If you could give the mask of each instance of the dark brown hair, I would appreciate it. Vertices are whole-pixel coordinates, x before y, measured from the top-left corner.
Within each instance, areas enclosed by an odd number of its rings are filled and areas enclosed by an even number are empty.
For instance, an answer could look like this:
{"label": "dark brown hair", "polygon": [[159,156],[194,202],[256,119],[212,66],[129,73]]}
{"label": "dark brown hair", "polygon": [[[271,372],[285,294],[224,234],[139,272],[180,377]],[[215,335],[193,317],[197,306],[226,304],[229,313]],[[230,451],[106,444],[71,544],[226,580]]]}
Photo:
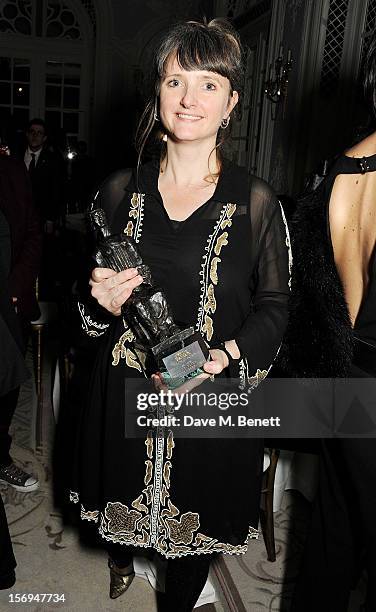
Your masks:
{"label": "dark brown hair", "polygon": [[[167,63],[170,58],[175,56],[180,66],[185,70],[204,70],[217,73],[229,80],[230,86],[230,95],[234,90],[240,93],[243,81],[243,73],[242,50],[239,36],[230,23],[223,19],[214,19],[208,23],[192,21],[185,22],[172,27],[162,39],[154,57],[153,78],[154,91],[147,104],[139,123],[136,135],[136,148],[139,155],[138,162],[139,166],[142,153],[155,125],[155,116],[158,112],[158,100],[161,82],[164,77]],[[224,143],[224,138],[220,138],[217,147]],[[160,153],[164,158],[164,151]]]}

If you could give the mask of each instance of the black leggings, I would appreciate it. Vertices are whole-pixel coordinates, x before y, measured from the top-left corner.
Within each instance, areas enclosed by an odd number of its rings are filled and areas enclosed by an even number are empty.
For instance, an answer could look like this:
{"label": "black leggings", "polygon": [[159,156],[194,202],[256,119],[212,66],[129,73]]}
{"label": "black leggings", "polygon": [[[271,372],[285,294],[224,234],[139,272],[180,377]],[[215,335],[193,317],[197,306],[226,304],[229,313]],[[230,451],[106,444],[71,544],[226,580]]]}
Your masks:
{"label": "black leggings", "polygon": [[[203,589],[207,579],[211,562],[215,555],[203,554],[205,555],[196,555],[173,559],[168,559],[165,581],[165,595],[160,597],[160,603],[157,608],[161,612],[191,612]],[[108,544],[107,550],[111,558],[118,567],[127,567],[132,561],[135,548],[114,544]]]}

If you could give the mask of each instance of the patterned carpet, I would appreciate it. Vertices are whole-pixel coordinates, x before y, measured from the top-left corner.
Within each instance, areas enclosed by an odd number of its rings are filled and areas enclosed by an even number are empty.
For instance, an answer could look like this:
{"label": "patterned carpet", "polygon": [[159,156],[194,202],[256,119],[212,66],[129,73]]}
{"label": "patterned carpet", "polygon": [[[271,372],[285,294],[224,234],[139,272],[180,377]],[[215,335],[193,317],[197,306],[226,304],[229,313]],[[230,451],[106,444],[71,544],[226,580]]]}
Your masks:
{"label": "patterned carpet", "polygon": [[[12,428],[14,436],[13,458],[25,469],[38,475],[42,486],[39,490],[28,494],[19,493],[10,487],[1,487],[17,561],[17,584],[11,589],[0,592],[0,612],[16,609],[48,612],[59,609],[71,612],[107,611],[152,612],[157,610],[155,592],[146,580],[136,578],[126,597],[113,601],[108,598],[108,572],[105,553],[101,549],[86,546],[79,538],[76,528],[65,525],[58,509],[54,507],[52,493],[51,454],[53,445],[54,421],[50,397],[51,377],[51,351],[45,350],[43,409],[39,410],[32,379],[23,386]],[[222,556],[213,564],[212,577],[220,601],[199,607],[200,612],[263,612],[288,611],[301,551],[307,517],[311,507],[300,494],[286,491],[281,510],[274,514],[277,557],[276,563],[268,563],[263,538],[251,541],[247,556]],[[65,595],[65,600],[57,603],[10,604],[10,595],[17,593],[56,593]],[[360,595],[356,594],[349,612],[358,612]],[[30,367],[31,357],[29,352],[28,359]]]}

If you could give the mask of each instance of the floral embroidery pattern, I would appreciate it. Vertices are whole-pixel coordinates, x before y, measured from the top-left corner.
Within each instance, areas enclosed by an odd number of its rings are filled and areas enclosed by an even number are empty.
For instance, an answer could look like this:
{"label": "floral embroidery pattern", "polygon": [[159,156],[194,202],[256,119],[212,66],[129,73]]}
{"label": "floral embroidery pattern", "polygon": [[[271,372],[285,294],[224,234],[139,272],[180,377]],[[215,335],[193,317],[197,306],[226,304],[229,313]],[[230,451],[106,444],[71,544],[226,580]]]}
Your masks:
{"label": "floral embroidery pattern", "polygon": [[144,204],[145,194],[137,193],[133,193],[131,199],[131,206],[128,215],[130,219],[134,219],[136,221],[128,221],[127,225],[124,231],[128,236],[133,237],[136,243],[138,243],[140,239],[142,230],[142,226],[144,215]]}
{"label": "floral embroidery pattern", "polygon": [[215,287],[218,282],[218,266],[221,261],[220,255],[222,248],[228,244],[228,232],[223,230],[232,226],[232,218],[237,208],[236,204],[229,203],[224,205],[221,211],[212,233],[207,240],[207,244],[201,266],[200,277],[201,291],[196,330],[201,332],[209,343],[213,335],[214,331],[213,316],[216,310]]}
{"label": "floral embroidery pattern", "polygon": [[167,519],[166,521],[168,526],[169,534],[170,538],[174,544],[185,544],[187,545],[192,543],[194,530],[196,532],[200,525],[199,518],[199,514],[190,512],[182,514],[180,520],[172,519]]}
{"label": "floral embroidery pattern", "polygon": [[70,491],[70,493],[69,498],[72,503],[79,503],[79,495],[78,493],[74,491]]}
{"label": "floral embroidery pattern", "polygon": [[[112,364],[113,366],[117,366],[121,359],[125,359],[126,363],[128,367],[136,369],[141,372],[145,372],[144,366],[144,362],[140,362],[138,357],[138,353],[134,350],[133,343],[135,338],[133,332],[129,328],[123,320],[125,331],[120,337],[118,341],[115,345],[112,351],[112,355],[113,359]],[[126,346],[125,343],[131,344],[132,348]]]}
{"label": "floral embroidery pattern", "polygon": [[78,308],[81,318],[81,326],[84,332],[89,336],[98,337],[104,334],[109,326],[109,323],[101,323],[94,321],[90,315],[86,311],[85,305],[80,302],[77,303]]}
{"label": "floral embroidery pattern", "polygon": [[108,502],[105,511],[105,515],[108,520],[108,529],[114,533],[122,534],[123,533],[127,534],[134,533],[137,520],[141,517],[141,513],[135,510],[129,510],[128,507],[118,502]]}
{"label": "floral embroidery pattern", "polygon": [[[171,461],[174,445],[173,434],[169,430],[167,438],[161,437],[156,439],[157,445],[152,444],[150,431],[145,442],[149,458],[145,463],[146,469],[144,481],[147,486],[131,505],[134,510],[129,510],[128,506],[124,505],[119,502],[107,503],[104,513],[101,517],[99,531],[105,539],[114,542],[125,542],[139,546],[151,546],[168,558],[194,554],[201,554],[211,552],[221,552],[231,554],[241,554],[246,553],[248,538],[258,538],[258,531],[251,526],[245,544],[233,545],[220,542],[216,539],[199,532],[200,524],[199,514],[195,512],[186,512],[181,514],[178,508],[171,502],[169,490],[170,486],[172,465]],[[149,453],[156,449],[156,460],[161,452],[160,460],[163,465],[161,481],[155,470],[153,480],[153,464]],[[155,533],[152,527],[155,520]],[[162,446],[157,446],[160,441]]]}
{"label": "floral embroidery pattern", "polygon": [[133,235],[134,225],[132,221],[128,221],[128,222],[125,229],[124,228],[124,232],[127,236],[132,237]]}
{"label": "floral embroidery pattern", "polygon": [[131,330],[124,324],[126,326],[126,330],[120,337],[118,341],[115,345],[112,351],[112,355],[113,359],[112,364],[114,366],[118,365],[120,359],[126,358],[127,349],[125,346],[125,341],[130,343],[134,340],[134,336]]}
{"label": "floral embroidery pattern", "polygon": [[270,366],[267,370],[263,370],[257,369],[255,374],[252,376],[249,375],[249,366],[247,358],[243,357],[239,362],[239,375],[240,381],[238,386],[241,391],[247,388],[248,393],[255,389],[267,376],[271,368],[272,364]]}
{"label": "floral embroidery pattern", "polygon": [[221,251],[222,247],[228,245],[228,239],[227,241],[228,236],[228,232],[223,232],[220,237],[219,237],[215,246],[214,251],[217,256],[219,256]]}
{"label": "floral embroidery pattern", "polygon": [[99,511],[86,511],[84,507],[82,505],[80,513],[81,519],[84,519],[90,521],[96,522],[98,521]]}
{"label": "floral embroidery pattern", "polygon": [[268,370],[263,370],[257,369],[256,374],[248,378],[249,389],[252,390],[258,386],[267,376],[268,374]]}
{"label": "floral embroidery pattern", "polygon": [[217,285],[218,281],[218,275],[217,271],[218,263],[222,260],[218,257],[214,257],[211,263],[210,270],[210,280],[211,280],[213,284]]}

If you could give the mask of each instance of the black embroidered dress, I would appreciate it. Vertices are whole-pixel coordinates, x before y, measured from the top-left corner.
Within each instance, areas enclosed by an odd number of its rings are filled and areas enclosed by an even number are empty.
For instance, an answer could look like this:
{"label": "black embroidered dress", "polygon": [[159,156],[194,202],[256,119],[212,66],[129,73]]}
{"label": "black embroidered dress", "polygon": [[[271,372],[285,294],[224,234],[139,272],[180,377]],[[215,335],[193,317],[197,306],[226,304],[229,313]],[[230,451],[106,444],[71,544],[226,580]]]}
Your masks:
{"label": "black embroidered dress", "polygon": [[[79,304],[83,327],[89,335],[99,336],[100,347],[93,374],[88,403],[81,420],[79,450],[70,500],[81,504],[81,518],[97,522],[100,535],[107,541],[154,548],[166,557],[218,552],[240,554],[246,551],[248,538],[257,536],[263,445],[259,439],[175,439],[167,430],[165,438],[124,439],[124,378],[145,377],[142,360],[133,343],[133,334],[122,317],[100,318],[84,304]],[[176,322],[182,325],[192,325],[200,331],[209,345],[235,338],[241,351],[241,358],[230,376],[238,378],[242,387],[254,387],[266,376],[279,348],[286,324],[291,260],[285,221],[279,203],[266,183],[248,175],[245,170],[226,162],[213,197],[181,223],[173,223],[168,217],[158,190],[158,167],[152,162],[141,168],[137,183],[135,173],[120,171],[108,178],[98,195],[95,203],[111,212],[112,233],[124,232],[134,238],[158,285],[164,289]]]}

